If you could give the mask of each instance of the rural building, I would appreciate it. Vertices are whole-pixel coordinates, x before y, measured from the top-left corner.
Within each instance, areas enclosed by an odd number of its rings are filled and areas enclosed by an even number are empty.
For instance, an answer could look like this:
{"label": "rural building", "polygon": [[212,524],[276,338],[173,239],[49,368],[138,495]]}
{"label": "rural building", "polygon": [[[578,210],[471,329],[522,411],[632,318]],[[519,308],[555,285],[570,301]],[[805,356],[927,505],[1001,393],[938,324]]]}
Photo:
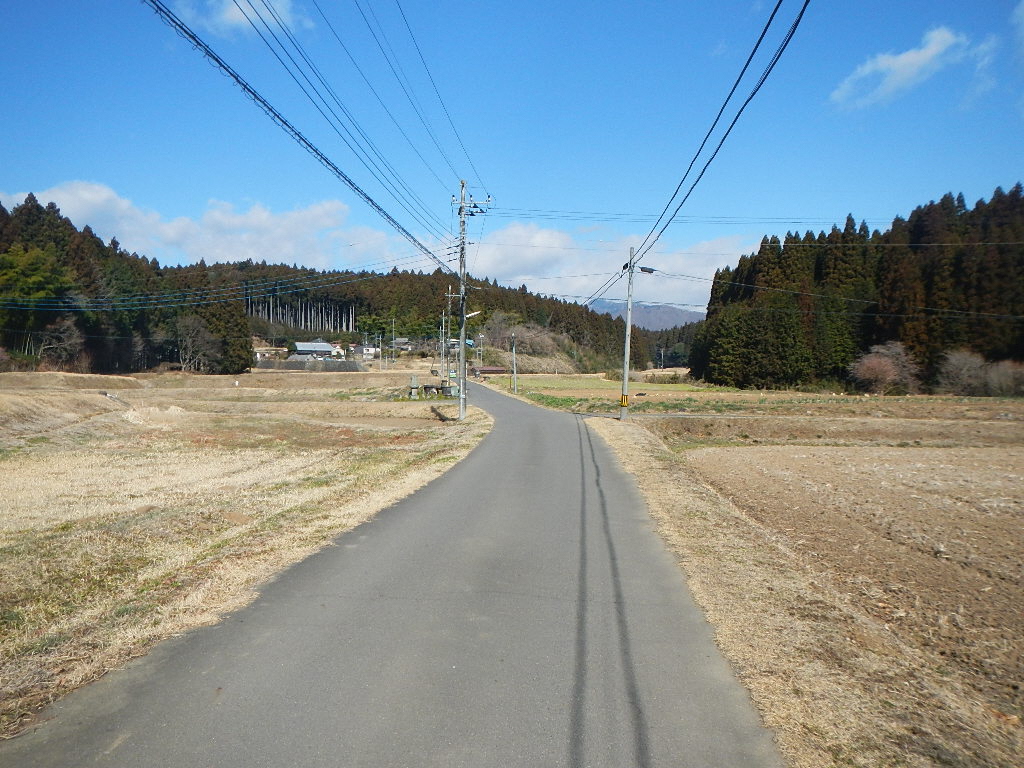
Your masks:
{"label": "rural building", "polygon": [[336,355],[337,350],[334,345],[323,341],[322,338],[311,342],[296,342],[293,359],[316,358],[330,358]]}
{"label": "rural building", "polygon": [[471,374],[475,377],[488,376],[505,375],[508,373],[507,368],[500,366],[482,366],[475,366],[471,368]]}

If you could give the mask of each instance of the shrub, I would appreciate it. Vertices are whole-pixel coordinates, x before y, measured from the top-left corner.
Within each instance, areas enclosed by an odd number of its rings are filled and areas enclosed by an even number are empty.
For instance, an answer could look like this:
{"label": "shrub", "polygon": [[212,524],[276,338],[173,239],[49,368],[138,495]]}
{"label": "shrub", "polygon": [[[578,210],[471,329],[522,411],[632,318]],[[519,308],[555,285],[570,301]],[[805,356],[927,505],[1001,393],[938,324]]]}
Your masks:
{"label": "shrub", "polygon": [[959,349],[946,352],[938,372],[937,389],[943,393],[967,396],[1024,396],[1024,365],[1009,359],[992,363],[986,362],[982,356],[968,350]]}
{"label": "shrub", "polygon": [[1024,364],[1009,360],[1005,360],[988,364],[986,370],[986,393],[993,396],[1024,396]]}
{"label": "shrub", "polygon": [[874,393],[887,395],[900,394],[913,394],[920,390],[919,369],[900,342],[887,342],[886,344],[872,346],[868,352],[855,360],[849,367],[850,375],[858,385]]}
{"label": "shrub", "polygon": [[937,380],[937,390],[943,393],[968,396],[985,395],[985,369],[987,364],[980,354],[964,349],[959,349],[946,352],[940,365]]}
{"label": "shrub", "polygon": [[[643,381],[647,383],[664,384],[678,384],[682,382],[684,377],[681,376],[677,370],[669,374],[648,372],[643,377]],[[621,379],[621,372],[618,377]]]}

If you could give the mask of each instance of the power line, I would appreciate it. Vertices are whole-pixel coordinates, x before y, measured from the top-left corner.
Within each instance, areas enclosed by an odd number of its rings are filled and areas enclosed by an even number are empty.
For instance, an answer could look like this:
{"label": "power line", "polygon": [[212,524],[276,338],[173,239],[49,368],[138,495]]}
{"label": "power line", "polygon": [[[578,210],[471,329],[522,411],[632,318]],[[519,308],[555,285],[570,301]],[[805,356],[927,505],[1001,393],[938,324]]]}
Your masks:
{"label": "power line", "polygon": [[603,276],[608,273],[601,272],[603,273],[590,273],[574,275],[559,275],[541,276],[529,275],[517,277],[517,280],[525,280],[538,281],[549,280],[570,279],[574,279]]}
{"label": "power line", "polygon": [[[756,311],[785,314],[859,316],[905,318],[933,318],[938,315],[947,314],[966,318],[977,317],[1018,321],[1024,321],[1024,316],[1020,315],[983,313],[960,310],[913,307],[918,313],[902,313],[859,311],[847,311],[795,308],[769,307],[746,305],[733,305],[744,311]],[[671,302],[643,301],[642,305],[667,306],[682,308],[701,308],[705,305]],[[584,297],[564,294],[546,294],[549,298],[580,299]],[[605,300],[616,303],[626,303],[626,299],[615,298]]]}
{"label": "power line", "polygon": [[[932,243],[856,243],[814,242],[810,243],[800,242],[792,245],[801,248],[858,249],[879,249],[904,248],[914,250],[938,247],[970,248],[974,247],[1023,246],[1024,241],[1007,241],[1003,242],[954,242]],[[471,243],[477,245],[525,249],[541,249],[557,251],[573,251],[611,253],[621,253],[621,247],[595,248],[572,246],[520,243],[506,243],[498,241],[489,241],[485,243]],[[733,252],[690,251],[680,250],[678,251],[660,251],[655,255],[666,256],[704,256],[735,257],[740,254]]]}
{"label": "power line", "polygon": [[[374,29],[359,0],[353,0],[369,31],[402,90],[431,141],[457,179],[460,175],[441,146],[412,93],[410,93],[411,83],[406,87],[407,78],[403,81],[404,71],[400,75],[401,68],[396,55],[394,63]],[[387,43],[386,36],[381,27],[381,34]]]}
{"label": "power line", "polygon": [[421,61],[440,104],[464,155],[472,170],[477,181],[481,186],[486,194],[490,195],[486,187],[483,183],[477,170],[453,121],[449,111],[442,97],[428,65],[399,0],[395,1],[403,21]]}
{"label": "power line", "polygon": [[591,302],[600,298],[626,275],[627,269],[623,271],[613,274],[589,297],[581,303],[584,307],[588,306]]}
{"label": "power line", "polygon": [[[243,0],[255,17],[261,23],[267,34],[258,27],[249,11],[243,8],[238,0],[233,0],[236,7],[309,101],[366,169],[419,224],[436,236],[444,230],[444,226],[413,191],[375,145],[334,91],[281,16],[267,0],[260,0],[295,51],[305,64],[306,69],[297,61],[269,21],[254,4],[254,0]],[[352,127],[348,127],[321,91],[321,86]],[[311,78],[306,68],[319,83],[320,87]]]}
{"label": "power line", "polygon": [[739,109],[721,138],[716,147],[685,195],[676,207],[672,214],[653,238],[649,240],[645,238],[646,247],[638,251],[635,261],[639,261],[654,245],[675,218],[694,190],[719,152],[744,111],[772,72],[789,44],[798,27],[809,4],[810,0],[805,0],[798,14],[750,93]]}
{"label": "power line", "polygon": [[440,259],[396,220],[296,128],[277,110],[203,41],[160,0],[141,0],[153,9],[173,29],[237,84],[249,98],[302,147],[347,186],[393,228],[415,247],[434,261],[444,270],[452,271],[448,265]]}
{"label": "power line", "polygon": [[[77,300],[71,296],[65,297],[61,300],[41,300],[4,298],[0,300],[0,308],[5,309],[38,310],[57,310],[65,312],[120,311],[128,311],[150,309],[169,309],[181,307],[226,303],[244,300],[247,296],[244,286],[237,286],[229,289],[189,292],[188,296],[177,297],[171,300],[162,299],[138,300],[127,303],[120,303],[115,299],[94,302],[89,300]],[[291,294],[309,290],[308,286],[286,287],[281,290],[271,287],[248,295],[249,298],[261,298]],[[317,286],[323,288],[359,282],[385,276],[375,274],[366,276],[350,277],[322,283]]]}
{"label": "power line", "polygon": [[[846,302],[868,304],[878,304],[878,299],[861,299],[836,295],[813,293],[787,289],[728,281],[715,278],[705,278],[696,276],[667,273],[656,269],[657,273],[670,278],[682,279],[694,281],[709,282],[720,285],[726,285],[797,296],[804,296],[812,298],[831,299],[840,300]],[[1021,320],[1024,316],[1017,315],[976,312],[976,311],[918,306],[914,306],[910,309],[932,313],[950,314],[960,316],[987,317],[992,318]]]}
{"label": "power line", "polygon": [[[697,308],[702,309],[706,308],[706,304],[698,304],[674,302],[652,301],[646,301],[640,302],[636,302],[634,305],[640,304],[646,306],[667,306],[683,308]],[[551,298],[570,299],[576,300],[584,298],[583,296],[564,294],[546,294],[544,295]],[[627,299],[623,298],[610,298],[603,300],[612,303],[626,303]],[[591,311],[596,311],[590,306]]]}
{"label": "power line", "polygon": [[[573,211],[525,208],[503,208],[496,212],[499,217],[512,219],[527,218],[544,220],[605,222],[610,223],[641,223],[656,222],[659,217],[654,214],[647,214],[632,212]],[[811,218],[800,217],[696,216],[679,216],[678,219],[687,223],[723,224],[787,224],[834,225],[835,219],[824,216]]]}
{"label": "power line", "polygon": [[[584,211],[535,208],[515,208],[503,207],[493,213],[500,218],[526,218],[546,220],[575,221],[587,221],[611,223],[643,223],[654,222],[659,219],[658,215],[632,212]],[[825,216],[810,217],[806,216],[778,216],[764,217],[716,215],[681,215],[676,217],[677,221],[687,223],[732,225],[739,224],[779,224],[835,226],[836,218]],[[885,221],[888,217],[864,217],[864,221]]]}
{"label": "power line", "polygon": [[[378,273],[362,274],[368,267],[364,266],[344,272],[304,275],[286,279],[268,278],[224,286],[150,294],[143,294],[95,299],[72,296],[27,299],[20,297],[0,296],[0,308],[33,310],[94,311],[124,311],[169,308],[188,306],[194,303],[211,304],[282,295],[328,288],[387,275]],[[426,263],[422,256],[377,263],[412,266]]]}
{"label": "power line", "polygon": [[740,72],[720,108],[716,116],[685,171],[682,178],[657,219],[651,230],[638,247],[637,252],[642,253],[645,246],[662,220],[677,196],[716,127],[739,85],[770,28],[784,0],[778,0]]}
{"label": "power line", "polygon": [[323,20],[332,34],[334,38],[379,104],[393,124],[429,172],[441,186],[447,189],[447,184],[430,164],[406,132],[401,124],[387,106],[357,61],[343,41],[332,23],[324,13],[317,0],[311,0]]}

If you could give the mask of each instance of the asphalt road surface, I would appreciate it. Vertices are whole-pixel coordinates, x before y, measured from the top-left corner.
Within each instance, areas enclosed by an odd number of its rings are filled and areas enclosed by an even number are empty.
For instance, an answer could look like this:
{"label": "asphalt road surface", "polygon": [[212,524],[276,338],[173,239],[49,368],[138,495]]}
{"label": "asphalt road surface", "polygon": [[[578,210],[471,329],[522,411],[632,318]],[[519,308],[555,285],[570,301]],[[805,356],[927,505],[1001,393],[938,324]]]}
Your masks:
{"label": "asphalt road surface", "polygon": [[215,625],[163,643],[144,658],[73,694],[48,711],[42,726],[0,746],[0,765],[20,768],[86,766],[229,768],[350,766],[391,768],[436,766],[477,768],[510,766],[748,768],[783,765],[767,732],[712,641],[711,631],[689,596],[681,573],[655,533],[633,482],[581,417],[539,409],[475,385],[468,399],[495,415],[494,430],[469,457],[439,479],[264,586],[257,601]]}

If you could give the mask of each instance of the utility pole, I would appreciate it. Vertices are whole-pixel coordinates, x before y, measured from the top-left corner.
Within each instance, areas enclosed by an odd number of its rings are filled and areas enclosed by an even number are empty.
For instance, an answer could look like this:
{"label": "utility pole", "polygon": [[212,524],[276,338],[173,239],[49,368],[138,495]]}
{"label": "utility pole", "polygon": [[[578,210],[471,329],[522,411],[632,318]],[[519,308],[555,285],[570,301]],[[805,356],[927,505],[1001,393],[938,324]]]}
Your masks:
{"label": "utility pole", "polygon": [[634,248],[630,247],[629,261],[623,268],[628,271],[627,286],[627,305],[625,319],[625,330],[624,355],[619,417],[622,422],[629,419],[628,409],[629,401],[629,373],[631,329],[632,292],[633,284],[634,262]]}
{"label": "utility pole", "polygon": [[446,350],[444,341],[445,335],[445,317],[442,313],[439,329],[439,345],[438,349],[439,361],[439,367],[437,372],[441,381],[443,386],[445,376],[444,372],[447,364]]}
{"label": "utility pole", "polygon": [[442,319],[442,351],[441,353],[443,365],[441,377],[443,381],[442,384],[446,386],[450,385],[450,369],[451,365],[449,361],[450,353],[450,346],[449,341],[451,334],[451,300],[458,295],[452,292],[452,288],[449,284],[445,295],[447,300],[445,313]]}
{"label": "utility pole", "polygon": [[[625,422],[629,417],[629,396],[628,392],[629,382],[630,358],[631,325],[633,279],[635,265],[634,248],[631,247],[629,261],[622,268],[628,272],[627,287],[627,305],[625,319],[625,330],[624,355],[619,419]],[[641,272],[649,274],[654,272],[654,268],[640,267]]]}
{"label": "utility pole", "polygon": [[[466,218],[486,211],[470,197],[467,205],[465,180],[460,180],[460,196],[458,200],[458,210],[460,226],[459,255],[459,275],[460,279],[459,294],[459,313],[460,321],[458,371],[459,403],[459,420],[465,419],[466,411],[466,356],[465,352],[466,332]],[[489,195],[485,203],[490,204],[491,199]],[[457,202],[453,195],[452,202]]]}
{"label": "utility pole", "polygon": [[516,357],[516,347],[515,334],[513,330],[511,335],[512,367],[512,385],[514,394],[518,394],[517,368]]}

